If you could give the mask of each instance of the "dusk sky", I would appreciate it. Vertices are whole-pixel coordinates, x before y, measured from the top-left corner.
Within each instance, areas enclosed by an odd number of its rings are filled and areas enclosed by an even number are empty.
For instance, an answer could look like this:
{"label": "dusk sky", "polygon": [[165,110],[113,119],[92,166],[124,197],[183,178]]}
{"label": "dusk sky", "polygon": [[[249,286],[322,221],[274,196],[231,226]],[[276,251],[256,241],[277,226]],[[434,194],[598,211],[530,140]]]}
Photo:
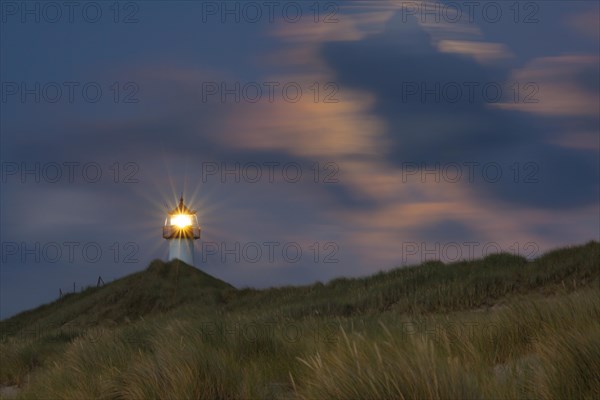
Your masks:
{"label": "dusk sky", "polygon": [[164,219],[183,193],[186,204],[197,211],[203,237],[196,244],[196,267],[239,288],[308,284],[344,276],[362,276],[431,259],[455,260],[474,258],[502,250],[531,258],[553,248],[600,239],[599,3],[595,1],[485,1],[467,2],[398,1],[194,2],[190,1],[90,2],[53,3],[1,1],[0,6],[1,235],[2,247],[0,319],[56,299],[59,293],[95,284],[100,275],[106,282],[146,268],[151,260],[167,258],[167,241],[162,238]]}

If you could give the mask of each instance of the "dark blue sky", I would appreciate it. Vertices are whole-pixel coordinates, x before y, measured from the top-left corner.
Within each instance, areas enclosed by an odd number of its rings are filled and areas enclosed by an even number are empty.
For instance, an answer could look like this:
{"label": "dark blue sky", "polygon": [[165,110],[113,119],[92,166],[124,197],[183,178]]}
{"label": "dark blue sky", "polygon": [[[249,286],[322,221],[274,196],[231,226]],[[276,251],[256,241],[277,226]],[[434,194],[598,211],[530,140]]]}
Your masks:
{"label": "dark blue sky", "polygon": [[196,266],[239,287],[304,284],[343,275],[359,276],[432,258],[453,259],[476,257],[498,249],[533,256],[553,247],[599,240],[599,5],[591,1],[545,1],[533,2],[481,1],[472,9],[469,2],[414,2],[380,1],[296,2],[187,2],[171,1],[123,2],[74,2],[73,10],[61,3],[2,1],[0,10],[1,199],[2,265],[0,271],[0,319],[57,298],[58,291],[94,284],[100,275],[106,282],[142,269],[154,258],[166,258],[167,246],[160,233],[167,209],[173,207],[182,190],[191,207],[197,209],[204,236],[196,246]]}

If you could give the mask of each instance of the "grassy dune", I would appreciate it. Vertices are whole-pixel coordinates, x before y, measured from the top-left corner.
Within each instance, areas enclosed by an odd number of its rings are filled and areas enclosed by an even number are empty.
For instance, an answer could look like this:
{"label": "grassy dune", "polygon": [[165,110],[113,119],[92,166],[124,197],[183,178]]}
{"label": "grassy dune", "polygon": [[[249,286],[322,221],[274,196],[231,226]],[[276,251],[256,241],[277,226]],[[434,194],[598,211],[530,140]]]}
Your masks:
{"label": "grassy dune", "polygon": [[306,399],[541,398],[600,398],[600,243],[592,242],[582,246],[556,250],[533,261],[507,254],[493,255],[481,260],[444,265],[436,261],[356,279],[337,279],[326,284],[258,290],[238,290],[185,264],[155,262],[146,270],[100,288],[90,289],[0,322],[0,385],[19,385],[18,397],[29,399],[74,399],[91,398],[114,399],[190,398],[245,399],[249,398]]}

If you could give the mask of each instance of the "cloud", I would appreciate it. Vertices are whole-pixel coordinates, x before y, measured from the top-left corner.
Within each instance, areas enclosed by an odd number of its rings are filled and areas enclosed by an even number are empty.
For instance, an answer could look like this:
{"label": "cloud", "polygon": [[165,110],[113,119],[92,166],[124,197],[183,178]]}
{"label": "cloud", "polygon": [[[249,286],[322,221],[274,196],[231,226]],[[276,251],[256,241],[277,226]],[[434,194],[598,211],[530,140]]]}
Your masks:
{"label": "cloud", "polygon": [[531,88],[520,95],[525,96],[522,102],[500,103],[494,106],[504,109],[515,110],[548,116],[597,116],[600,108],[600,99],[598,79],[600,60],[599,56],[585,55],[563,55],[551,57],[536,58],[523,67],[513,72],[509,80],[521,83],[521,85],[532,84]]}
{"label": "cloud", "polygon": [[550,142],[559,146],[575,149],[583,150],[600,151],[600,136],[598,132],[588,131],[583,131],[579,132],[566,133],[553,138]]}
{"label": "cloud", "polygon": [[[235,113],[239,118],[229,120],[225,132],[219,139],[223,144],[227,143],[234,148],[250,150],[268,150],[284,152],[297,156],[335,161],[347,156],[373,156],[379,152],[377,137],[382,130],[380,122],[374,117],[362,113],[374,102],[368,94],[349,91],[338,92],[335,85],[322,94],[322,98],[330,94],[338,103],[314,102],[314,93],[306,92],[300,101],[293,103],[282,100],[269,104],[248,105],[236,108]],[[301,86],[306,88],[314,84],[301,76],[290,76],[283,79],[274,79],[281,82],[302,82]]]}
{"label": "cloud", "polygon": [[437,45],[438,49],[442,52],[447,53],[452,53],[463,54],[472,57],[480,63],[493,63],[504,59],[513,57],[512,54],[504,44],[496,43],[452,40],[440,40]]}
{"label": "cloud", "polygon": [[304,46],[308,44],[319,44],[326,40],[329,41],[355,41],[364,38],[365,36],[383,31],[385,24],[394,14],[394,10],[386,9],[374,10],[371,8],[365,8],[361,9],[357,7],[346,8],[342,6],[342,11],[347,11],[342,14],[326,12],[321,12],[323,20],[316,22],[312,19],[307,18],[301,19],[298,23],[290,24],[280,24],[273,33],[277,37],[290,43],[297,43]]}
{"label": "cloud", "polygon": [[594,2],[588,5],[592,8],[581,12],[582,11],[570,16],[566,20],[566,25],[576,32],[584,36],[598,41],[600,37],[600,23],[598,17],[600,13],[600,6]]}

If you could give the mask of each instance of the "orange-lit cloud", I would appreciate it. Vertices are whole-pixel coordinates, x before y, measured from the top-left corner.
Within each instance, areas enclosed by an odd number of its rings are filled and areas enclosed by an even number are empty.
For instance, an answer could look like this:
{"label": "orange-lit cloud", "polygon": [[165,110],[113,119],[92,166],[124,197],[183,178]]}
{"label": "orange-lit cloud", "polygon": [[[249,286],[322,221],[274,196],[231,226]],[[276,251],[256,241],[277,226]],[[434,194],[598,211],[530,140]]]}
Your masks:
{"label": "orange-lit cloud", "polygon": [[436,45],[441,52],[461,54],[472,57],[480,63],[492,63],[504,59],[514,57],[505,45],[498,43],[481,42],[458,40],[440,40]]}
{"label": "orange-lit cloud", "polygon": [[[304,81],[303,89],[305,92],[301,100],[295,103],[287,102],[281,99],[273,103],[264,103],[243,106],[235,111],[239,117],[228,122],[227,134],[220,137],[223,142],[238,148],[257,150],[278,150],[297,156],[326,158],[338,160],[346,156],[359,155],[375,155],[380,150],[377,138],[381,132],[382,122],[365,112],[370,106],[373,100],[370,95],[350,92],[332,94],[340,102],[334,103],[314,102],[315,92],[305,90],[315,82]],[[299,77],[291,77],[277,80],[280,82],[299,82]],[[334,93],[328,89],[329,94]],[[321,98],[327,93],[323,92]]]}
{"label": "orange-lit cloud", "polygon": [[538,58],[533,60],[524,67],[513,72],[510,81],[518,82],[522,84],[533,83],[540,89],[534,93],[523,93],[523,95],[530,94],[534,95],[529,100],[501,103],[492,105],[503,109],[515,110],[550,116],[587,116],[594,117],[598,115],[599,105],[599,95],[596,88],[584,86],[581,82],[575,80],[582,71],[588,70],[597,71],[600,60],[598,56],[588,55],[562,55],[562,56]]}

